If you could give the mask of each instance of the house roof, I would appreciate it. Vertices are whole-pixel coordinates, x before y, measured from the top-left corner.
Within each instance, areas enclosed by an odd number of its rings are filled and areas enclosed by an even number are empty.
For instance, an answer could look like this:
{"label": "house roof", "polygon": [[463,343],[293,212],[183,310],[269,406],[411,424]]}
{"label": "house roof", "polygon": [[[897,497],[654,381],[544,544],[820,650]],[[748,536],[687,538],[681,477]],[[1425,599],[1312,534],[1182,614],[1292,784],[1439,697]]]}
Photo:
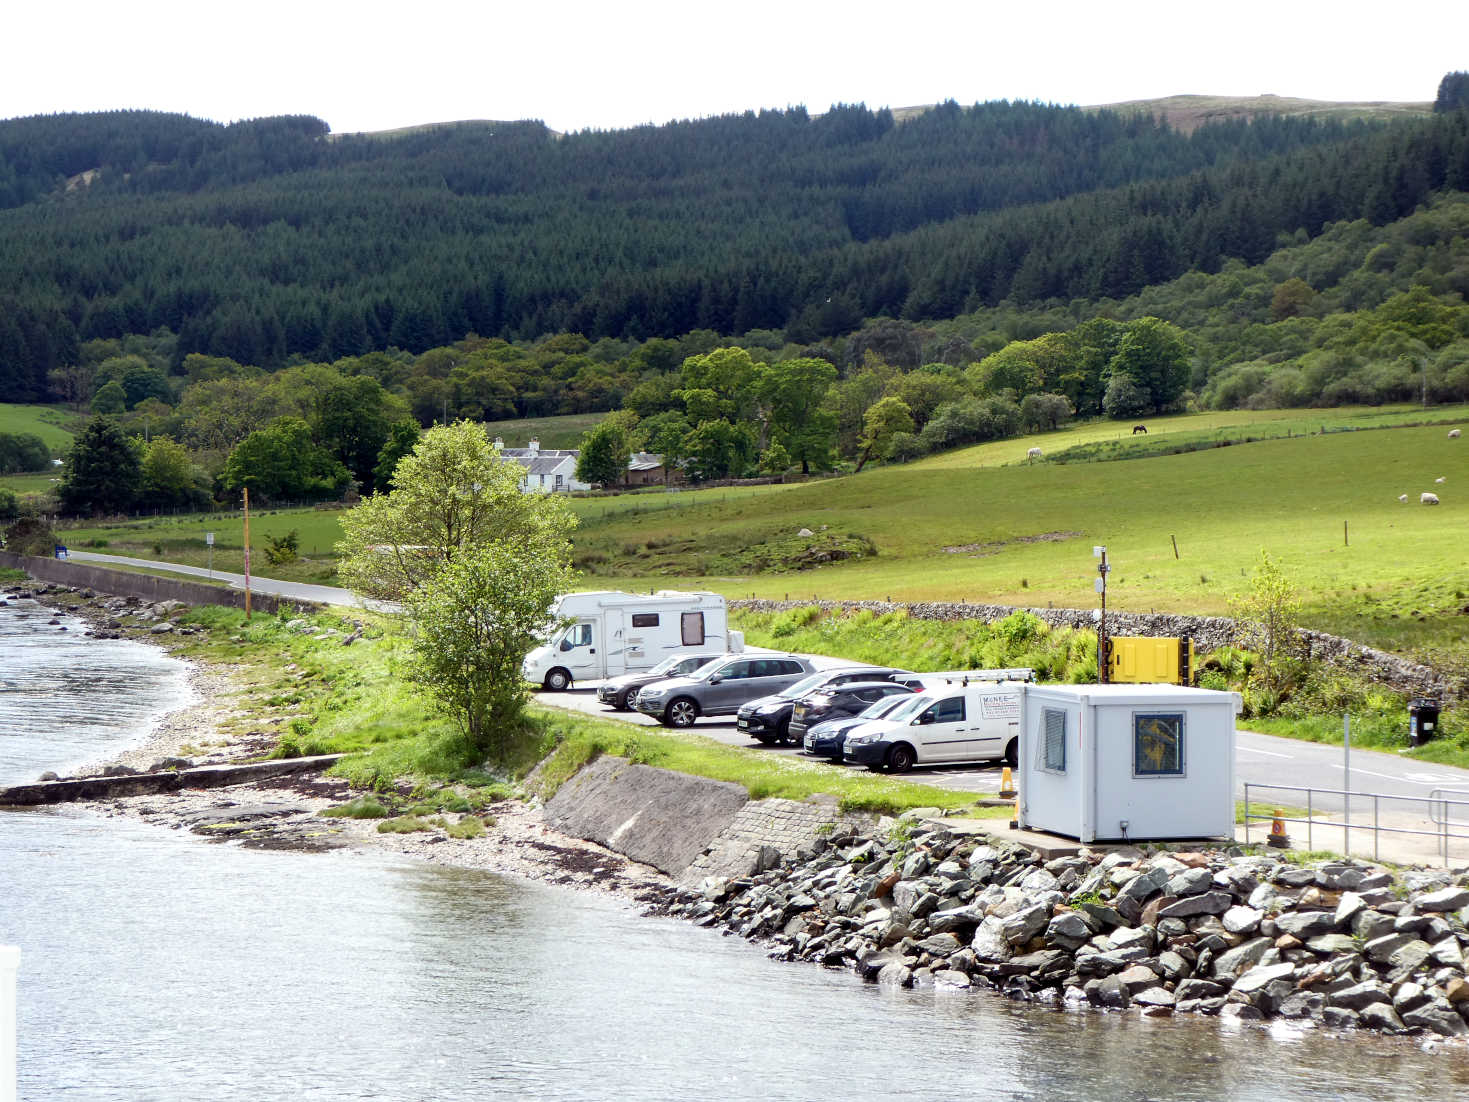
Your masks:
{"label": "house roof", "polygon": [[579,455],[579,449],[539,449],[533,452],[529,449],[507,448],[501,448],[498,453],[505,458],[520,460],[537,457],[545,457],[568,458],[576,459]]}
{"label": "house roof", "polygon": [[661,468],[663,464],[663,458],[661,454],[642,452],[636,452],[631,455],[628,464],[628,471],[636,471],[655,470]]}

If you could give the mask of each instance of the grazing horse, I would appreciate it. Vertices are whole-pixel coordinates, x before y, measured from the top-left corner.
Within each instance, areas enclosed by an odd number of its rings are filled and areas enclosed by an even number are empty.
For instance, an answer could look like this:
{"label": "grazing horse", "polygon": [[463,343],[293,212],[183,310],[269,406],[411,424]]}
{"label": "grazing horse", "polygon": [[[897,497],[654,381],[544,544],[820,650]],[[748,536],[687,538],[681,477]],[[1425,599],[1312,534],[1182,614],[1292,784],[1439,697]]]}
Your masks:
{"label": "grazing horse", "polygon": [[1135,435],[1140,433],[1142,434],[1146,434],[1149,432],[1145,424],[1138,424],[1133,427],[1132,432]]}

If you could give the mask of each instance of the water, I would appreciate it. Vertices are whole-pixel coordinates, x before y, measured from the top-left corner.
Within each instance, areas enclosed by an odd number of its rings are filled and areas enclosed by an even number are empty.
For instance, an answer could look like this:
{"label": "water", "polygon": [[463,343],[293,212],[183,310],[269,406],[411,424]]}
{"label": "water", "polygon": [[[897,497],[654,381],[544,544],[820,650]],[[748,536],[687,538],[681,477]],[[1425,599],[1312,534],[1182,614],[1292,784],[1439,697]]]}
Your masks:
{"label": "water", "polygon": [[[997,1099],[1366,1099],[1450,1097],[1469,1086],[1469,1057],[1367,1036],[1337,1037],[1292,1026],[1234,1029],[1207,1018],[1152,1019],[1036,1008],[989,995],[881,991],[844,973],[768,961],[758,947],[678,922],[641,918],[613,902],[528,882],[344,852],[311,855],[241,850],[166,829],[49,810],[0,814],[0,942],[23,946],[20,982],[20,1093],[26,1100],[547,1099],[943,1099],[981,1095]],[[47,736],[17,733],[32,749],[27,774],[87,752],[69,732],[47,758]],[[33,698],[39,728],[78,705],[71,680]],[[88,714],[105,743],[126,737]],[[0,643],[0,669],[9,669],[14,637]],[[125,708],[113,702],[112,723],[126,725]]]}
{"label": "water", "polygon": [[107,755],[108,751],[137,740],[155,716],[182,705],[189,698],[184,666],[155,647],[128,640],[86,639],[86,625],[74,617],[60,615],[61,625],[48,624],[57,614],[31,600],[12,600],[0,609],[0,786],[36,780],[37,772],[59,770]]}

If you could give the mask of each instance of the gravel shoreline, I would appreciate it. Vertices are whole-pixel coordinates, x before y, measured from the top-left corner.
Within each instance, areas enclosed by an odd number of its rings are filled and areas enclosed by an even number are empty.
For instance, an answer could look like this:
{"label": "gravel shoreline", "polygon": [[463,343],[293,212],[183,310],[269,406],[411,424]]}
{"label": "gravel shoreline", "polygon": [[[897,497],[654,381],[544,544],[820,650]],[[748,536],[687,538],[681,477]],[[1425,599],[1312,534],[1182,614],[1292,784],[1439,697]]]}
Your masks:
{"label": "gravel shoreline", "polygon": [[[223,788],[79,803],[74,806],[88,814],[141,821],[173,829],[188,829],[216,843],[312,852],[339,848],[386,853],[435,864],[525,878],[580,890],[589,890],[646,906],[667,901],[674,883],[657,870],[629,860],[594,843],[564,835],[543,823],[539,802],[504,800],[488,808],[496,820],[480,838],[455,839],[438,830],[407,834],[379,833],[376,819],[322,818],[318,812],[351,797],[347,782],[326,776],[299,775]],[[76,771],[83,775],[116,765],[143,772],[169,759],[186,759],[193,765],[220,764],[258,755],[275,744],[275,736],[264,729],[232,734],[226,725],[246,713],[237,703],[243,688],[228,669],[179,657],[188,667],[189,702],[163,715],[132,744]],[[91,635],[119,636],[158,646],[164,634],[153,630],[177,609],[62,586],[39,584],[8,587],[12,594],[28,597],[88,622]]]}

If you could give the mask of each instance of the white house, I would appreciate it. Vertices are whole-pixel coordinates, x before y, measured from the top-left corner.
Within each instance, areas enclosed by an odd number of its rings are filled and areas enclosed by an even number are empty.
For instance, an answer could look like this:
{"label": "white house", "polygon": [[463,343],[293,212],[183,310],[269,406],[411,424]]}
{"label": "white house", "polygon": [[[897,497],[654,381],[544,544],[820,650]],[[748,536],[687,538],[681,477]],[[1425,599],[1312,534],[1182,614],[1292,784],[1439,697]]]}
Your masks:
{"label": "white house", "polygon": [[575,471],[580,451],[573,449],[540,449],[538,439],[532,438],[525,449],[505,448],[502,439],[496,437],[493,445],[503,459],[520,464],[524,471],[520,487],[523,492],[537,492],[542,493],[580,491],[591,489],[589,484],[575,480]]}

